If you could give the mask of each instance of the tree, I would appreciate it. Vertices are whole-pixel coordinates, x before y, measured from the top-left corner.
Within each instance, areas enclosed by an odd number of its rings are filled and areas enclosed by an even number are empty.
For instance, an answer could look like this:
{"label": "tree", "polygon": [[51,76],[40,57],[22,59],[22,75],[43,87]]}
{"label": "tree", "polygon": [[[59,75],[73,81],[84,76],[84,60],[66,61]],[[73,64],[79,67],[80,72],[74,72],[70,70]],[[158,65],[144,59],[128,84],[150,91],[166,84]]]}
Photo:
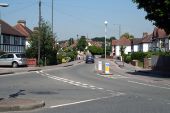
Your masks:
{"label": "tree", "polygon": [[126,47],[125,46],[121,46],[120,48],[121,58],[123,59],[121,59],[123,63],[123,67],[124,65],[124,61],[125,51]]}
{"label": "tree", "polygon": [[134,37],[134,36],[128,33],[124,33],[121,37],[122,39],[122,37],[126,37],[128,39],[133,39]]}
{"label": "tree", "polygon": [[85,49],[88,45],[87,40],[86,42],[86,37],[84,36],[80,36],[82,37],[78,40],[77,49],[80,51],[84,51]]}
{"label": "tree", "polygon": [[30,37],[30,41],[29,39],[30,46],[26,51],[26,53],[28,57],[37,58],[38,54],[38,40],[40,37],[40,51],[41,49],[40,54],[41,52],[40,58],[42,62],[43,60],[43,65],[45,64],[45,60],[47,64],[56,64],[56,55],[57,51],[55,47],[55,41],[53,37],[51,28],[49,24],[43,20],[41,24],[41,27],[36,29],[36,31],[35,29]]}
{"label": "tree", "polygon": [[101,47],[93,46],[89,46],[88,48],[91,54],[94,55],[101,55],[103,53],[103,49]]}
{"label": "tree", "polygon": [[170,0],[131,0],[138,5],[138,9],[143,9],[147,12],[147,16],[146,14],[145,18],[151,21],[154,21],[153,24],[160,28],[163,28],[169,35],[170,31],[170,27],[169,29],[170,23]]}
{"label": "tree", "polygon": [[75,39],[71,38],[68,40],[68,44],[69,46],[73,44],[74,44],[74,40]]}

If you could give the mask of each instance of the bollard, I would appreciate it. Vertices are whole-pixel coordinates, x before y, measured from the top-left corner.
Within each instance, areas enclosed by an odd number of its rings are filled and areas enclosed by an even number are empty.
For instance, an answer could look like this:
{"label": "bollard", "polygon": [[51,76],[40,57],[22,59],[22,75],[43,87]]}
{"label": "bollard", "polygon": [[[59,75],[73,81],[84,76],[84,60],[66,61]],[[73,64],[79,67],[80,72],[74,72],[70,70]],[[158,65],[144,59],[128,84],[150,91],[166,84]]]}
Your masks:
{"label": "bollard", "polygon": [[105,63],[105,74],[110,74],[110,64],[109,63]]}
{"label": "bollard", "polygon": [[98,71],[101,71],[102,73],[102,61],[98,61]]}

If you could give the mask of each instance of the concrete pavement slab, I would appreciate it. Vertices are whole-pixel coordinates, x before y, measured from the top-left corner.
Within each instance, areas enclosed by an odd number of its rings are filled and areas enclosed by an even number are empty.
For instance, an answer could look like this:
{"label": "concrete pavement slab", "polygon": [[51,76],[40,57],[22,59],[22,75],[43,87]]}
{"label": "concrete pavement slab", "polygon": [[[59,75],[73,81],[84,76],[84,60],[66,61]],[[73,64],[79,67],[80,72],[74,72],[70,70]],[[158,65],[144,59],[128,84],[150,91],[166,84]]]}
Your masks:
{"label": "concrete pavement slab", "polygon": [[38,108],[45,106],[45,102],[43,101],[41,101],[30,99],[14,98],[10,98],[8,99],[4,99],[0,100],[0,112],[11,111],[19,111],[26,110],[30,110]]}

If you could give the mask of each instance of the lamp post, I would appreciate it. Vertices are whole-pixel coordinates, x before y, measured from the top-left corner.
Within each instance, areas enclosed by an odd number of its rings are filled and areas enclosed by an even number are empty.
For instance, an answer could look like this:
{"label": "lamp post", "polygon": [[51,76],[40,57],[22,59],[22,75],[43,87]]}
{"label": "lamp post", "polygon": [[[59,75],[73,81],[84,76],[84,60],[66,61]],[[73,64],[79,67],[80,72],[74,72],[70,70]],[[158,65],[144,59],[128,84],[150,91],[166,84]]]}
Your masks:
{"label": "lamp post", "polygon": [[[9,5],[5,3],[0,3],[0,7],[8,7]],[[0,25],[0,45],[1,43],[1,23]],[[1,19],[1,11],[0,13],[0,21]]]}
{"label": "lamp post", "polygon": [[106,60],[106,44],[107,32],[107,26],[108,22],[106,21],[104,22],[105,26],[105,62]]}

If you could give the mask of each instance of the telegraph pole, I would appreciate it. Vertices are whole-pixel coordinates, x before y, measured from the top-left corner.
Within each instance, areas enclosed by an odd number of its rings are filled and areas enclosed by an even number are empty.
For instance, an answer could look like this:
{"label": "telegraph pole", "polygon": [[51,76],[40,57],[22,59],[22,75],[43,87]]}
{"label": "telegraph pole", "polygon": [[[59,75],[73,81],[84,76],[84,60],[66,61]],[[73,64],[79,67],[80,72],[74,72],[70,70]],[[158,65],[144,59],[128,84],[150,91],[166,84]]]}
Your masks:
{"label": "telegraph pole", "polygon": [[40,48],[41,48],[40,45],[41,44],[40,40],[41,32],[40,34],[41,30],[40,32],[41,24],[41,0],[39,0],[39,30],[38,43],[38,64],[40,67],[40,53],[41,55]]}
{"label": "telegraph pole", "polygon": [[53,4],[53,0],[52,1],[52,36],[54,39],[53,32],[53,13],[54,15],[53,11],[54,5]]}

